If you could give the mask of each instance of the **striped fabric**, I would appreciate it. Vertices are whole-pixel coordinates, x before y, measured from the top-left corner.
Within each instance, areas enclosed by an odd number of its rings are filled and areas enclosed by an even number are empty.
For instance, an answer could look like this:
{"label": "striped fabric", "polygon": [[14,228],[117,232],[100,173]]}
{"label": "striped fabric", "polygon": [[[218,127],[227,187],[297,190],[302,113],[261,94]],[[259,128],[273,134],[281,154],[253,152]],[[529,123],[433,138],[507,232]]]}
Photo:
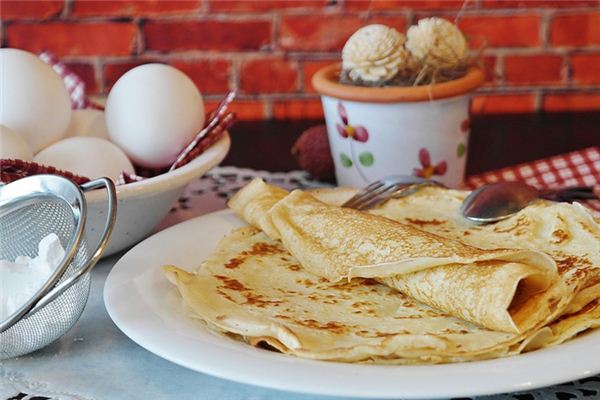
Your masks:
{"label": "striped fabric", "polygon": [[85,84],[83,80],[76,74],[71,71],[66,65],[59,61],[57,57],[52,52],[44,51],[39,54],[40,59],[51,66],[54,70],[63,80],[70,97],[72,109],[79,109],[92,108],[101,109],[103,108],[89,101],[86,95]]}

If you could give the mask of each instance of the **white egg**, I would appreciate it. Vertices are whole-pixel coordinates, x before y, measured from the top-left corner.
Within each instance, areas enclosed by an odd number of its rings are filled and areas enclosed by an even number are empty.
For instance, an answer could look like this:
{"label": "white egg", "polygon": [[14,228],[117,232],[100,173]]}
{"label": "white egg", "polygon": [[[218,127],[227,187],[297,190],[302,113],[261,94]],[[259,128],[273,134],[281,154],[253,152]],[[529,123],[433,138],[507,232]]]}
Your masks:
{"label": "white egg", "polygon": [[178,154],[204,126],[205,118],[204,106],[202,96],[190,78],[175,68],[161,64],[146,64],[130,70],[118,80],[110,92],[105,107],[106,121],[110,139],[121,147],[134,163],[149,168],[158,168],[167,166],[173,162]]}
{"label": "white egg", "polygon": [[71,121],[69,126],[65,133],[65,137],[84,136],[90,136],[108,139],[108,132],[106,126],[105,115],[103,111],[94,109],[82,109],[80,110],[73,110],[71,117]]}
{"label": "white egg", "polygon": [[70,137],[62,140],[51,145],[35,155],[34,161],[38,163],[53,166],[57,168],[69,171],[79,175],[93,179],[106,176],[116,181],[122,171],[133,173],[134,169],[132,164],[122,150],[108,140],[95,137]]}
{"label": "white egg", "polygon": [[4,125],[24,137],[35,152],[61,139],[69,124],[71,113],[71,106],[69,96],[61,77],[49,66],[33,54],[22,50],[5,48],[0,50],[0,119],[0,124]]}
{"label": "white egg", "polygon": [[33,153],[29,145],[22,136],[2,125],[0,125],[0,159],[19,159],[27,161],[32,161],[33,157]]}

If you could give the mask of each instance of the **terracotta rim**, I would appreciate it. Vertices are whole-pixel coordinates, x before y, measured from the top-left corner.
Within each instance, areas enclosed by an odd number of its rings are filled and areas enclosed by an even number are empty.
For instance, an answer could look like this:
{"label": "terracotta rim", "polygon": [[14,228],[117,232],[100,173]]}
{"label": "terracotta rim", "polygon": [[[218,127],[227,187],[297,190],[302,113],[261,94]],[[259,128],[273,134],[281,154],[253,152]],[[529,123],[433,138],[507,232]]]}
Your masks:
{"label": "terracotta rim", "polygon": [[386,103],[397,102],[415,102],[446,98],[465,94],[475,89],[484,82],[484,74],[480,68],[473,66],[469,68],[466,75],[458,79],[441,83],[421,86],[403,87],[369,87],[353,86],[339,83],[339,73],[342,66],[338,63],[321,68],[313,77],[312,84],[316,91],[323,95],[345,100],[364,102]]}

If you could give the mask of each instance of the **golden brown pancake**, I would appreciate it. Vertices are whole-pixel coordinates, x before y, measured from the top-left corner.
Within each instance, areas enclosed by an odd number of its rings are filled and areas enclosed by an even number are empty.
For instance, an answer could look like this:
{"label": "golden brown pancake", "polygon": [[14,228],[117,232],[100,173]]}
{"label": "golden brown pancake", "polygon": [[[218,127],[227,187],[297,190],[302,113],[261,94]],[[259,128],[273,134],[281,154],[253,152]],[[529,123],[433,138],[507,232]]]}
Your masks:
{"label": "golden brown pancake", "polygon": [[384,217],[324,203],[308,193],[296,190],[286,195],[257,179],[238,192],[228,205],[248,222],[263,230],[273,238],[280,239],[287,250],[309,271],[331,281],[337,281],[356,277],[377,279],[423,303],[452,315],[488,328],[508,332],[523,332],[543,320],[546,316],[537,314],[516,321],[512,315],[516,305],[553,285],[558,277],[553,260],[544,253],[529,250],[501,249],[485,250],[451,239],[442,237]]}
{"label": "golden brown pancake", "polygon": [[[333,361],[408,364],[452,362],[501,357],[521,352],[539,336],[543,336],[544,323],[522,334],[509,333],[489,330],[431,308],[387,286],[372,280],[360,278],[333,283],[309,272],[277,241],[254,228],[247,227],[234,230],[221,241],[214,253],[195,272],[188,272],[173,266],[164,267],[170,281],[175,284],[191,317],[201,319],[214,329],[237,337],[254,346],[268,345],[275,350],[301,357]],[[563,298],[555,310],[564,309],[569,301]]]}
{"label": "golden brown pancake", "polygon": [[[510,219],[494,225],[477,226],[464,221],[457,212],[465,192],[428,188],[410,197],[390,201],[370,213],[379,215],[374,221],[395,219],[409,233],[425,243],[451,243],[434,258],[458,257],[458,261],[442,264],[438,262],[417,270],[373,279],[358,277],[335,265],[326,269],[329,277],[320,272],[319,262],[331,262],[330,257],[296,258],[290,248],[300,245],[289,240],[307,241],[304,235],[318,236],[293,213],[315,213],[315,219],[332,220],[342,226],[346,214],[323,217],[323,211],[348,199],[355,192],[350,189],[320,190],[307,197],[301,192],[291,195],[281,189],[254,182],[232,200],[232,207],[253,225],[266,227],[270,234],[249,227],[236,230],[223,239],[212,256],[192,273],[173,266],[164,267],[169,280],[176,285],[191,316],[206,321],[209,327],[255,346],[265,347],[302,357],[334,361],[388,364],[414,364],[469,361],[508,356],[561,343],[586,330],[600,327],[600,227],[581,206],[538,202]],[[477,302],[460,301],[465,286],[476,285],[471,293],[491,291],[504,280],[516,281],[523,286],[524,279],[518,279],[520,268],[527,267],[527,254],[538,255],[540,250],[554,259],[558,265],[554,277],[544,289],[516,288],[506,313],[519,331],[506,332],[485,328],[466,320],[484,317],[487,311],[477,310]],[[408,259],[428,256],[426,247],[411,251]],[[305,247],[323,252],[323,243],[313,243]],[[521,254],[519,261],[504,259],[507,254]],[[319,238],[338,235],[324,229]],[[419,296],[428,300],[429,306],[415,299]],[[494,302],[495,293],[484,300]],[[480,262],[467,257],[484,257]],[[332,204],[323,209],[323,200]],[[373,218],[362,218],[363,225]],[[284,215],[272,219],[278,211]],[[339,245],[343,250],[353,246]],[[442,311],[444,307],[458,312]],[[391,252],[399,247],[389,246]]]}

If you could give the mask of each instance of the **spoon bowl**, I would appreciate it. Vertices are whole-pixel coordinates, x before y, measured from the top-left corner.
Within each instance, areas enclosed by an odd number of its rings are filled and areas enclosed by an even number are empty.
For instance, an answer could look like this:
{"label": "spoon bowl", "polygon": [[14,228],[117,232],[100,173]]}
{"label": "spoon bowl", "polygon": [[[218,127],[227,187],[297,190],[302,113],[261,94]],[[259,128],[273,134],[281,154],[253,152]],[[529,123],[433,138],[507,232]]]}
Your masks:
{"label": "spoon bowl", "polygon": [[555,201],[572,201],[578,199],[592,199],[597,198],[592,187],[572,187],[568,188],[539,191],[535,188],[522,182],[498,182],[485,185],[471,192],[464,200],[461,207],[461,214],[466,218],[472,221],[480,223],[493,223],[510,217],[529,205],[533,201],[539,198]]}
{"label": "spoon bowl", "polygon": [[475,222],[486,223],[496,222],[508,218],[527,206],[534,200],[539,197],[539,191],[533,187],[520,182],[498,182],[483,186],[471,192],[464,200],[461,207],[461,212],[464,217]]}

